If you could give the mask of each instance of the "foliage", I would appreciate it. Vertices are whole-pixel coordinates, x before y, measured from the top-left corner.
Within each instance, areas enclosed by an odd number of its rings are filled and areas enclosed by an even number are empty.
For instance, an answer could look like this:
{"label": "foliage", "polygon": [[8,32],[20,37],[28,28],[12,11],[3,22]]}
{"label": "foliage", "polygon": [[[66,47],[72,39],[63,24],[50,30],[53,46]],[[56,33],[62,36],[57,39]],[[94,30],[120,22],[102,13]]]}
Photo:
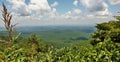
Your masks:
{"label": "foliage", "polygon": [[97,43],[102,42],[106,39],[110,38],[113,42],[120,42],[120,21],[109,21],[108,23],[104,22],[106,23],[97,24],[96,29],[97,27],[97,32],[93,33],[92,36],[93,40],[91,42],[92,45],[96,45]]}

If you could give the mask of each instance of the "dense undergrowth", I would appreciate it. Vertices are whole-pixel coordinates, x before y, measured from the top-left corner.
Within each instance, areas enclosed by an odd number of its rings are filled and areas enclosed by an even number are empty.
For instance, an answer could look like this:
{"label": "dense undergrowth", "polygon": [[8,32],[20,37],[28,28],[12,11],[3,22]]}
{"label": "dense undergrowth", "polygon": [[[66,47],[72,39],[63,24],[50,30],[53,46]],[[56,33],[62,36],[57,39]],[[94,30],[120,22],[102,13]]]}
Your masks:
{"label": "dense undergrowth", "polygon": [[4,37],[2,37],[1,36],[0,41],[8,42],[8,43],[0,43],[0,62],[120,62],[120,17],[117,16],[115,21],[111,21],[99,24],[96,25],[97,31],[94,33],[93,34],[91,40],[89,41],[92,46],[88,46],[88,44],[85,45],[89,47],[82,46],[78,43],[72,45],[68,47],[58,48],[53,47],[55,46],[45,44],[43,41],[34,34],[27,38],[19,39],[19,35],[12,37],[10,46],[9,44],[8,40],[4,39]]}

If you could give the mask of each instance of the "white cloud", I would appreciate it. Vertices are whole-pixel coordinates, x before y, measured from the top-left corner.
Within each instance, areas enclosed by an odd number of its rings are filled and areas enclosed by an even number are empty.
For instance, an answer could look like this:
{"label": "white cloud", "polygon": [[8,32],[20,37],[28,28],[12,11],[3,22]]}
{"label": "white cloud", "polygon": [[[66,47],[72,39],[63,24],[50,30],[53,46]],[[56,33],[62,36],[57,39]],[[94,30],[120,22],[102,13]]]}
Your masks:
{"label": "white cloud", "polygon": [[51,3],[51,7],[55,7],[59,5],[59,3],[55,1],[52,5]]}
{"label": "white cloud", "polygon": [[75,9],[72,11],[76,14],[81,14],[83,12],[79,9]]}
{"label": "white cloud", "polygon": [[108,9],[108,6],[105,2],[105,0],[81,0],[80,3],[81,1],[82,5],[86,7],[89,11],[93,12],[98,11],[102,11],[106,9],[107,7]]}
{"label": "white cloud", "polygon": [[87,8],[91,13],[92,11],[92,14],[96,16],[105,17],[111,15],[111,13],[108,9],[108,6],[106,2],[104,1],[106,0],[81,0],[82,5]]}
{"label": "white cloud", "polygon": [[49,15],[50,18],[56,18],[60,16],[56,9],[57,8],[53,8]]}
{"label": "white cloud", "polygon": [[81,10],[77,8],[78,9],[73,9],[72,11],[68,11],[67,13],[63,15],[64,18],[69,19],[76,19],[81,18],[82,11]]}
{"label": "white cloud", "polygon": [[40,18],[38,19],[43,18],[48,15],[48,14],[51,10],[51,7],[49,5],[47,0],[30,0],[30,3],[28,5],[29,9],[32,11],[32,15],[35,17],[36,17]]}
{"label": "white cloud", "polygon": [[30,0],[30,4],[28,5],[31,10],[50,10],[51,9],[47,1],[48,0]]}
{"label": "white cloud", "polygon": [[17,11],[17,13],[21,14],[19,15],[24,15],[25,16],[30,14],[31,12],[28,7],[25,3],[25,0],[8,0],[8,3],[9,1],[12,5],[13,3],[12,9]]}
{"label": "white cloud", "polygon": [[107,16],[112,14],[108,11],[108,9],[103,10],[105,11],[100,11],[96,12],[96,15],[101,16]]}
{"label": "white cloud", "polygon": [[36,14],[41,16],[46,15],[47,12],[51,11],[51,8],[48,3],[47,0],[29,0],[31,1],[27,4],[26,5],[25,0],[8,0],[8,2],[12,4],[12,9],[16,11],[16,12],[22,16],[36,15],[34,14]]}
{"label": "white cloud", "polygon": [[107,9],[103,11],[99,11],[91,13],[86,15],[86,17],[91,18],[107,18],[113,15],[112,14],[109,10],[108,12],[108,9]]}
{"label": "white cloud", "polygon": [[112,5],[116,5],[119,4],[120,6],[120,0],[110,0],[110,2]]}
{"label": "white cloud", "polygon": [[78,6],[78,0],[74,0],[73,5]]}
{"label": "white cloud", "polygon": [[[88,9],[91,11],[91,15],[86,16],[88,17],[82,16],[85,15],[82,10],[78,8],[73,8],[75,9],[70,10],[64,14],[60,15],[57,11],[57,9],[55,8],[58,4],[59,6],[59,2],[54,2],[53,4],[49,5],[47,0],[30,0],[30,2],[26,4],[25,1],[26,0],[8,0],[9,2],[13,4],[12,7],[12,9],[16,12],[18,12],[14,14],[14,18],[13,18],[15,22],[17,20],[20,24],[18,25],[31,25],[29,26],[34,25],[86,25],[95,23],[104,21],[107,19],[105,18],[101,20],[103,21],[100,21],[100,19],[94,16],[98,15],[96,16],[100,15],[98,16],[104,16],[109,14],[109,12],[107,4],[102,0],[84,0],[86,1],[82,0],[84,1],[81,0],[82,4]],[[78,0],[74,0],[73,4],[76,6],[78,6]],[[22,17],[25,15],[27,17]],[[21,16],[18,15],[20,14]]]}

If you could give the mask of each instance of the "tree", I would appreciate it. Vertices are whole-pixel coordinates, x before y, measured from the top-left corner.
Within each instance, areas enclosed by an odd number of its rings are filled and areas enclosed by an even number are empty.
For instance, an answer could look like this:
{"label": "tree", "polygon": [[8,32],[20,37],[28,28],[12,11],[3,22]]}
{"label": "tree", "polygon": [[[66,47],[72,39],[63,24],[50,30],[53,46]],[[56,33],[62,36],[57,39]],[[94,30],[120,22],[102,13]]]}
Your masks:
{"label": "tree", "polygon": [[120,17],[118,14],[117,16],[113,16],[118,20],[114,20],[112,21],[106,22],[99,24],[96,25],[97,31],[98,32],[93,33],[93,37],[92,35],[93,40],[91,42],[92,45],[95,45],[100,42],[105,42],[103,41],[110,38],[112,42],[115,42],[120,43]]}

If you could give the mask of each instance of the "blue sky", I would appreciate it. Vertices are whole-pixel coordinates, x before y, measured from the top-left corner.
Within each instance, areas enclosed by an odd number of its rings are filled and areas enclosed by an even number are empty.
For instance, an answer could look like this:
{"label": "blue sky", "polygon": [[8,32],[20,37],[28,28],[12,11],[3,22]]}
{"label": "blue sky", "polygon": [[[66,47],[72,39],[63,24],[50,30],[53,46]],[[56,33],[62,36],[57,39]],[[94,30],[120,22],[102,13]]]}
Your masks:
{"label": "blue sky", "polygon": [[[8,9],[13,15],[14,16],[12,20],[13,20],[13,23],[19,23],[19,26],[33,26],[50,25],[96,25],[94,24],[105,22],[111,20],[109,19],[113,19],[112,16],[116,15],[119,10],[120,12],[120,0],[0,0],[0,7],[2,10],[2,2],[4,2]],[[4,23],[0,21],[0,26]],[[0,13],[1,14],[1,11]],[[1,15],[0,16],[1,18]]]}
{"label": "blue sky", "polygon": [[68,0],[70,1],[64,0],[48,0],[49,4],[53,4],[55,1],[58,2],[59,2],[59,4],[56,9],[59,10],[57,11],[63,14],[67,12],[68,11],[72,10],[74,7],[74,5],[72,4],[74,0]]}

